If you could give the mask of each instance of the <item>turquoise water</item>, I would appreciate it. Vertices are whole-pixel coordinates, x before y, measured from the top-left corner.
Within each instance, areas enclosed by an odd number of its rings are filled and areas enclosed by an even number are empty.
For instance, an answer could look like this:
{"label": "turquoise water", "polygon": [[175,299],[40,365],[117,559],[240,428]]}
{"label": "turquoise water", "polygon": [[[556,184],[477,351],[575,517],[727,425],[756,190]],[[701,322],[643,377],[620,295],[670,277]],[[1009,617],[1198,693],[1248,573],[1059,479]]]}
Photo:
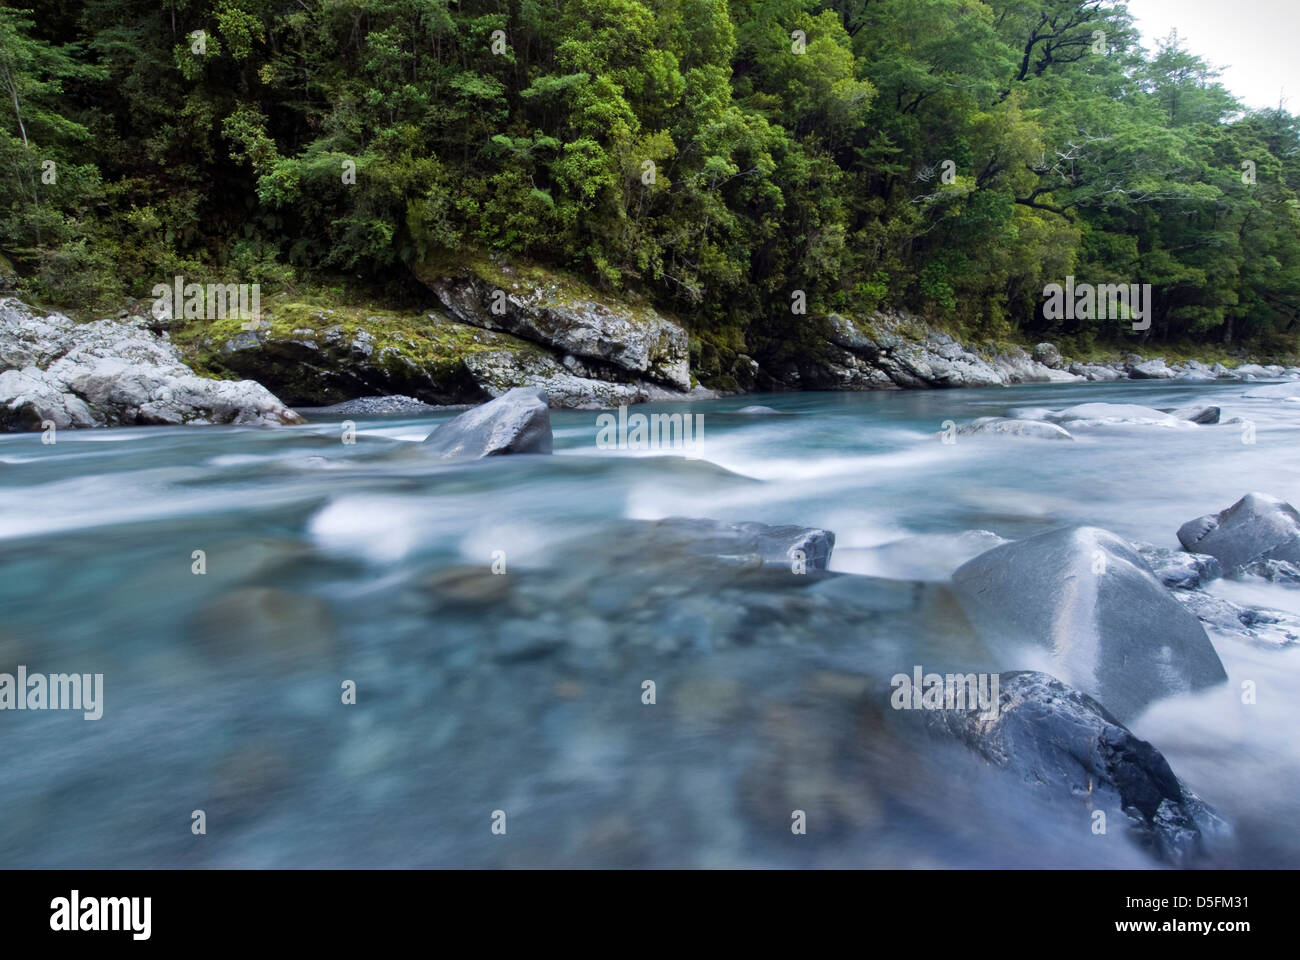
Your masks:
{"label": "turquoise water", "polygon": [[[1150,866],[1120,834],[1103,839],[964,754],[894,729],[872,706],[880,670],[942,647],[942,616],[917,623],[885,596],[868,618],[801,584],[708,569],[641,547],[636,521],[681,516],[827,527],[837,535],[832,571],[940,582],[964,557],[940,535],[919,548],[873,549],[908,536],[986,530],[1011,539],[1080,521],[1171,548],[1179,525],[1257,490],[1300,503],[1300,404],[1243,398],[1251,383],[1032,385],[1005,389],[751,396],[633,411],[703,414],[704,442],[686,453],[598,450],[596,412],[554,411],[555,455],[448,465],[429,460],[416,443],[451,413],[420,419],[358,420],[356,443],[344,444],[338,419],[275,430],[211,427],[62,431],[50,446],[37,434],[0,437],[0,671],[103,673],[104,718],[57,712],[0,712],[0,866]],[[1300,792],[1300,753],[1295,742],[1300,651],[1263,649],[1211,635],[1230,677],[1227,686],[1158,703],[1131,724],[1237,831],[1213,865],[1300,866],[1300,845],[1289,828]],[[1079,430],[1076,443],[965,437],[944,445],[941,427],[1020,406],[1062,407],[1084,401],[1130,402],[1165,408],[1206,401],[1256,423],[1253,445],[1236,426]],[[1300,590],[1229,582],[1214,588],[1228,599],[1300,612]],[[808,810],[809,835],[791,837],[790,810]],[[1240,680],[1258,683],[1258,703],[1240,704]],[[751,403],[775,407],[780,416],[736,415]],[[193,810],[205,811],[207,835],[191,832]],[[642,703],[644,680],[656,681],[657,703]],[[491,833],[494,811],[505,811],[506,835]],[[341,703],[343,682],[356,683],[357,703]]]}

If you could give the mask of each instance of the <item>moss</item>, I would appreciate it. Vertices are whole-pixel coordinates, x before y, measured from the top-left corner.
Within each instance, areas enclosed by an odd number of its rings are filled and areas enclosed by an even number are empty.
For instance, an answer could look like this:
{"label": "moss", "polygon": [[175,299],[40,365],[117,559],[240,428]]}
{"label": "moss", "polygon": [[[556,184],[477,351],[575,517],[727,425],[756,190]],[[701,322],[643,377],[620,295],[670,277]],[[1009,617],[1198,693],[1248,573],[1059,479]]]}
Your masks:
{"label": "moss", "polygon": [[601,290],[569,272],[513,256],[508,262],[479,250],[466,249],[458,251],[443,251],[411,267],[415,276],[427,285],[441,277],[465,273],[472,274],[495,288],[512,292],[530,292],[544,288],[549,303],[562,308],[571,308],[586,303],[610,304],[616,303],[631,322],[649,323],[659,319],[667,319],[684,326],[669,314],[655,308],[642,296],[633,291],[610,292]]}

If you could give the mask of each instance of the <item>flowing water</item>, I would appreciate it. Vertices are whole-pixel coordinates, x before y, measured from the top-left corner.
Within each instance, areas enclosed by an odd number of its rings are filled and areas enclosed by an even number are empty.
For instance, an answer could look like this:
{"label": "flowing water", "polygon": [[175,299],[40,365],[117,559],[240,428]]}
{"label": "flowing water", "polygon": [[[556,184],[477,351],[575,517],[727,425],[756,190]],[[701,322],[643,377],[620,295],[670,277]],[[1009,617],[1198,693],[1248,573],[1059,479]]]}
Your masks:
{"label": "flowing water", "polygon": [[[1243,398],[1251,383],[1147,383],[1033,385],[1004,389],[750,396],[633,411],[703,414],[704,441],[688,454],[598,449],[595,412],[554,411],[555,455],[441,464],[416,443],[450,416],[358,420],[356,443],[343,444],[338,419],[273,430],[214,427],[123,429],[0,437],[0,671],[103,673],[103,718],[57,711],[0,712],[0,866],[1154,866],[1119,830],[1097,838],[1075,809],[1052,804],[958,748],[896,730],[878,708],[879,678],[942,653],[942,629],[899,606],[888,589],[842,608],[821,586],[657,553],[639,521],[678,516],[826,527],[837,535],[831,570],[887,579],[941,581],[966,558],[959,533],[980,529],[1015,539],[1070,523],[1092,523],[1128,538],[1174,548],[1179,525],[1257,490],[1300,503],[1300,404]],[[1130,724],[1236,831],[1210,865],[1300,867],[1300,843],[1291,827],[1300,794],[1299,648],[1267,649],[1210,633],[1230,682],[1156,704]],[[1165,408],[1206,401],[1255,422],[1254,444],[1235,425],[1080,429],[1075,443],[972,436],[941,443],[943,422],[1088,401],[1130,402]],[[1300,612],[1300,588],[1219,581],[1212,590],[1236,601]],[[808,836],[791,834],[793,809],[807,811]],[[737,415],[749,404],[767,404],[781,415]],[[1241,703],[1241,681],[1257,683],[1257,703]],[[911,545],[873,549],[915,534],[936,535]],[[644,681],[655,681],[656,703],[643,703]],[[342,703],[346,681],[356,684],[356,704]],[[202,809],[207,833],[191,829]]]}

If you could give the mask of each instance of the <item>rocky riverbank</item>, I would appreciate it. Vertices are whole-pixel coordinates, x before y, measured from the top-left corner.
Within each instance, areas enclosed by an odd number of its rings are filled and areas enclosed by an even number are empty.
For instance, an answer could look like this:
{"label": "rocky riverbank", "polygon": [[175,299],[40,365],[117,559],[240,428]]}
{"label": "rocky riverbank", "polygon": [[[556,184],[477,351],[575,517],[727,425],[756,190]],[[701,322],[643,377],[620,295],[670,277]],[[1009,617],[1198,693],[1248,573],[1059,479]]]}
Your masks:
{"label": "rocky riverbank", "polygon": [[[598,409],[652,401],[697,400],[756,390],[879,390],[1003,386],[1022,383],[1170,379],[1186,380],[1300,378],[1300,366],[1248,363],[1233,367],[1134,354],[1107,362],[1070,360],[1054,345],[964,344],[903,311],[852,318],[835,313],[807,318],[809,341],[796,355],[753,356],[719,349],[645,304],[615,299],[557,271],[483,258],[417,266],[416,274],[437,300],[438,309],[412,313],[323,306],[279,294],[269,297],[258,321],[185,319],[136,307],[116,318],[78,325],[58,312],[45,314],[11,298],[0,305],[0,429],[33,429],[48,421],[63,427],[158,423],[294,423],[299,419],[290,408],[325,408],[339,411],[417,410],[483,402],[521,387],[544,390],[551,408]],[[1014,425],[999,432],[1048,431],[1048,426]]]}

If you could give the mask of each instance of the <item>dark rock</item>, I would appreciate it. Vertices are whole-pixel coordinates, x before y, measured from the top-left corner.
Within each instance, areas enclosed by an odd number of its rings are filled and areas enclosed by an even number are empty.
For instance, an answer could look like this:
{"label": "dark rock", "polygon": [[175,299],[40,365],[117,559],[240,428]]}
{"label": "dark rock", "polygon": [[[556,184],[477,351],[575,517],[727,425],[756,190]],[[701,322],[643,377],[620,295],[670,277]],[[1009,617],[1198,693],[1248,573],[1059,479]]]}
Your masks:
{"label": "dark rock", "polygon": [[424,441],[425,448],[439,456],[449,459],[468,459],[507,454],[527,453],[552,454],[553,440],[546,394],[544,390],[520,387],[513,389],[493,400],[472,409],[437,427]]}
{"label": "dark rock", "polygon": [[1060,369],[1063,365],[1063,359],[1059,350],[1054,344],[1047,342],[1036,344],[1033,350],[1032,355],[1034,361],[1053,369]]}
{"label": "dark rock", "polygon": [[962,565],[953,575],[954,586],[971,621],[992,646],[1001,646],[1004,659],[1016,656],[1014,644],[1047,649],[1055,671],[1062,679],[1105,704],[1117,716],[1128,719],[1159,698],[1224,682],[1227,676],[1201,624],[1174,599],[1136,550],[1117,535],[1094,527],[1071,527],[999,546]]}
{"label": "dark rock", "polygon": [[1186,420],[1199,424],[1216,424],[1220,422],[1221,408],[1214,406],[1202,406],[1194,405],[1174,409],[1169,411],[1170,415],[1179,419]]}
{"label": "dark rock", "polygon": [[976,709],[928,711],[923,716],[933,731],[954,737],[998,767],[1018,777],[1033,790],[1050,792],[1059,802],[1077,806],[1081,824],[1087,823],[1092,811],[1103,810],[1111,817],[1126,819],[1137,842],[1159,860],[1179,866],[1189,865],[1207,852],[1207,841],[1227,831],[1224,822],[1177,778],[1157,748],[1133,735],[1126,727],[1094,699],[1043,673],[1016,671],[999,675],[999,711],[993,719]]}

